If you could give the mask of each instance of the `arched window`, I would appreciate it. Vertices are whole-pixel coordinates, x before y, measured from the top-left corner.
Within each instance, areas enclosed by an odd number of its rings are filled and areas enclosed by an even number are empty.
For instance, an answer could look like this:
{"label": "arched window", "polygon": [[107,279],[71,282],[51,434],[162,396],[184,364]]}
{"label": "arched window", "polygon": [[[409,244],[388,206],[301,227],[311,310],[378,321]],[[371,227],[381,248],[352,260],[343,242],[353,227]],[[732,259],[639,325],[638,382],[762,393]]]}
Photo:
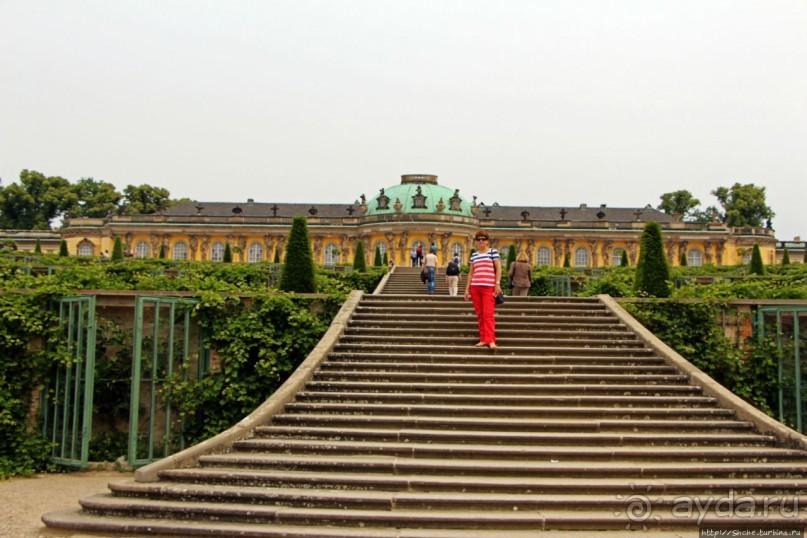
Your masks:
{"label": "arched window", "polygon": [[148,242],[144,240],[141,240],[136,243],[134,255],[139,258],[146,258],[150,257],[151,253],[150,246]]}
{"label": "arched window", "polygon": [[703,253],[698,249],[694,248],[687,251],[687,264],[690,266],[703,266]]}
{"label": "arched window", "polygon": [[538,248],[536,255],[536,261],[537,265],[542,266],[548,266],[552,265],[552,253],[550,249],[546,245]]}
{"label": "arched window", "polygon": [[574,267],[589,267],[589,251],[584,247],[580,247],[575,250],[574,255]]}
{"label": "arched window", "polygon": [[264,255],[264,249],[262,244],[255,242],[250,244],[248,248],[248,262],[253,263],[263,261]]}
{"label": "arched window", "polygon": [[223,242],[217,242],[219,241],[213,243],[211,247],[210,257],[211,261],[218,262],[223,261],[224,258],[225,246]]}
{"label": "arched window", "polygon": [[77,256],[93,256],[94,252],[94,246],[91,242],[87,241],[83,241],[78,247]]}
{"label": "arched window", "polygon": [[750,264],[753,252],[752,249],[748,249],[745,253],[743,259],[743,263],[746,264]]}
{"label": "arched window", "polygon": [[617,248],[613,250],[611,257],[611,266],[617,267],[621,265],[623,257],[627,255],[626,251],[622,248]]}
{"label": "arched window", "polygon": [[331,265],[338,264],[340,259],[340,251],[337,245],[333,243],[326,245],[324,253],[324,265]]}
{"label": "arched window", "polygon": [[468,262],[464,258],[464,248],[462,244],[458,242],[456,242],[451,245],[450,250],[451,258],[458,257],[462,266]]}
{"label": "arched window", "polygon": [[184,260],[188,259],[188,249],[187,244],[181,241],[177,241],[174,245],[172,249],[172,259],[177,260]]}

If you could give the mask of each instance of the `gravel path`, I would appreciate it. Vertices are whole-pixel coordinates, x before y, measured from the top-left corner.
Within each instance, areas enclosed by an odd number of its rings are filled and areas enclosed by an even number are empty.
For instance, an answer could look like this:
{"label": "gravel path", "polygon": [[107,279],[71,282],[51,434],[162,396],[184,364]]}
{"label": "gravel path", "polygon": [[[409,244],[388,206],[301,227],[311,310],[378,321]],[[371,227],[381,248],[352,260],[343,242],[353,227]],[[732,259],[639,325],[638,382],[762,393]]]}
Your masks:
{"label": "gravel path", "polygon": [[78,508],[78,499],[85,496],[106,491],[109,482],[127,479],[133,476],[132,472],[97,471],[95,472],[78,472],[62,474],[41,474],[26,478],[14,478],[0,482],[0,536],[11,538],[24,538],[81,536],[73,533],[56,531],[45,526],[40,519],[43,513],[57,510]]}

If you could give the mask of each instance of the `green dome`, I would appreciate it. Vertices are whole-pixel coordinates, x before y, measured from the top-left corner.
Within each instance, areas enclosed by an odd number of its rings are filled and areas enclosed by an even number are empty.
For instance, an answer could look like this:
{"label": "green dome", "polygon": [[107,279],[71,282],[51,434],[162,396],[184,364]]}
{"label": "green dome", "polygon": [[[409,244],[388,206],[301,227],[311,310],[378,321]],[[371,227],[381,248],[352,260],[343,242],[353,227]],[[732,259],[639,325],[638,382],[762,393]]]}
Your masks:
{"label": "green dome", "polygon": [[[397,214],[439,214],[453,216],[473,217],[471,210],[471,205],[464,197],[459,194],[459,190],[437,185],[437,176],[418,174],[402,176],[401,184],[382,189],[377,195],[366,201],[367,209],[365,216]],[[395,209],[397,201],[401,203],[400,212]],[[439,210],[441,199],[444,209]]]}

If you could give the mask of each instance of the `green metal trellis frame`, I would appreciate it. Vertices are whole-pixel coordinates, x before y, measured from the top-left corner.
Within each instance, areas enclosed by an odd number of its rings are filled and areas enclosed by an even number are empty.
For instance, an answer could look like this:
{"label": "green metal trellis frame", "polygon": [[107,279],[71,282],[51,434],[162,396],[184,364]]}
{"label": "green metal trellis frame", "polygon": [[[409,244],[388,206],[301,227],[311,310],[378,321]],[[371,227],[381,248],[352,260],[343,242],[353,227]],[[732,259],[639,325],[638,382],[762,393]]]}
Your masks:
{"label": "green metal trellis frame", "polygon": [[783,422],[790,422],[800,432],[804,433],[805,387],[802,377],[807,373],[807,366],[801,363],[802,354],[807,354],[807,320],[807,307],[797,306],[773,306],[758,308],[755,314],[754,323],[756,333],[759,343],[766,339],[766,329],[772,322],[777,351],[778,409],[778,419]]}
{"label": "green metal trellis frame", "polygon": [[182,422],[171,405],[162,395],[169,377],[180,372],[184,382],[194,376],[200,381],[208,372],[210,367],[209,353],[201,346],[201,334],[192,335],[191,310],[199,301],[192,299],[139,296],[136,301],[129,436],[128,460],[131,465],[143,465],[169,455],[184,448],[184,439],[181,434]]}
{"label": "green metal trellis frame", "polygon": [[59,298],[53,302],[59,311],[59,325],[62,342],[67,352],[68,363],[55,371],[43,392],[41,411],[43,419],[43,434],[53,443],[50,458],[52,463],[70,467],[83,468],[88,464],[89,442],[91,437],[95,361],[95,340],[96,328],[94,295]]}

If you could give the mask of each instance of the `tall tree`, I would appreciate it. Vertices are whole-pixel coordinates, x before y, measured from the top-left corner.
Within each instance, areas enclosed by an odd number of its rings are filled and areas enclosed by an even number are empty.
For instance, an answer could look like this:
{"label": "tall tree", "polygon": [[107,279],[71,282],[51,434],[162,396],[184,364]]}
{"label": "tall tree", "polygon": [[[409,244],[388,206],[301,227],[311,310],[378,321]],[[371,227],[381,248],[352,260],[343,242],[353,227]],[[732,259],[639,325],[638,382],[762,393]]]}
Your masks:
{"label": "tall tree", "polygon": [[102,218],[107,216],[111,212],[116,212],[123,197],[110,182],[97,181],[92,178],[83,178],[77,182],[72,187],[75,197],[75,201],[68,209],[71,216],[76,217]]}
{"label": "tall tree", "polygon": [[298,216],[293,219],[286,246],[285,262],[279,284],[279,290],[302,293],[316,293],[316,284],[312,252],[306,219],[302,216]]}
{"label": "tall tree", "polygon": [[353,266],[354,270],[361,272],[366,272],[366,266],[365,253],[363,243],[364,242],[358,239],[354,258]]}
{"label": "tall tree", "polygon": [[6,187],[0,186],[0,228],[28,230],[51,230],[51,222],[60,216],[75,200],[75,195],[71,190],[69,181],[60,177],[49,177],[35,171],[23,170],[20,175],[20,180],[19,184],[14,183]]}
{"label": "tall tree", "polygon": [[174,203],[170,200],[170,195],[169,190],[144,184],[139,186],[128,185],[124,190],[123,201],[121,207],[121,212],[128,215],[143,214],[153,214],[158,212],[162,208],[168,207]]}
{"label": "tall tree", "polygon": [[668,282],[670,278],[669,269],[664,252],[661,226],[658,222],[648,221],[645,226],[640,241],[640,252],[636,270],[634,288],[636,292],[654,297],[668,297],[670,293]]}
{"label": "tall tree", "polygon": [[667,193],[661,195],[661,202],[658,207],[658,209],[668,214],[677,215],[683,220],[688,220],[693,214],[696,208],[700,205],[700,201],[693,196],[688,190],[680,190]]}
{"label": "tall tree", "polygon": [[763,226],[766,220],[773,218],[775,214],[766,204],[765,195],[765,187],[758,187],[753,184],[742,185],[736,182],[731,188],[720,187],[711,192],[717,198],[724,210],[723,221],[730,226]]}
{"label": "tall tree", "polygon": [[124,257],[123,244],[120,236],[116,236],[114,241],[112,254],[111,257],[111,261],[116,262],[123,261]]}
{"label": "tall tree", "polygon": [[758,244],[754,244],[751,257],[749,269],[749,274],[763,275],[765,271],[760,249]]}

